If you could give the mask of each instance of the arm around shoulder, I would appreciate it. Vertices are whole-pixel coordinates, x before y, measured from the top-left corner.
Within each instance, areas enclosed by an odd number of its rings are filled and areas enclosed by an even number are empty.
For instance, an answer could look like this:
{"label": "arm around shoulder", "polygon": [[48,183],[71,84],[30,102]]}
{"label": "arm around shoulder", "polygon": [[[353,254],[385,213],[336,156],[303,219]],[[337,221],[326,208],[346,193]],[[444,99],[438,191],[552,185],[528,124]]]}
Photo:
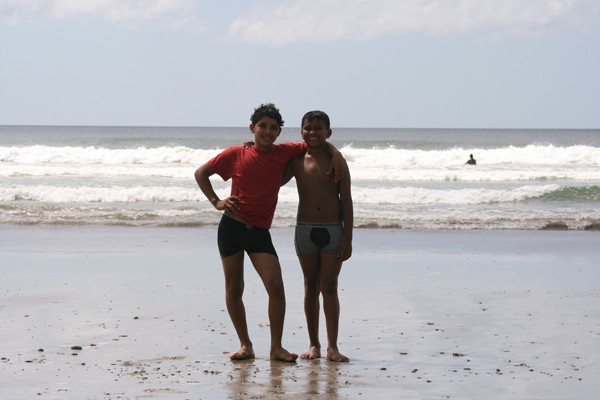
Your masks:
{"label": "arm around shoulder", "polygon": [[349,175],[349,171],[347,163],[342,154],[334,145],[329,142],[326,142],[326,150],[332,157],[327,175],[331,174],[332,170],[335,170],[335,174],[334,179],[335,182],[340,182],[345,176]]}
{"label": "arm around shoulder", "polygon": [[304,156],[298,156],[290,161],[287,165],[283,175],[282,178],[281,186],[283,186],[287,184],[291,179],[291,178],[295,176],[294,167],[298,160]]}

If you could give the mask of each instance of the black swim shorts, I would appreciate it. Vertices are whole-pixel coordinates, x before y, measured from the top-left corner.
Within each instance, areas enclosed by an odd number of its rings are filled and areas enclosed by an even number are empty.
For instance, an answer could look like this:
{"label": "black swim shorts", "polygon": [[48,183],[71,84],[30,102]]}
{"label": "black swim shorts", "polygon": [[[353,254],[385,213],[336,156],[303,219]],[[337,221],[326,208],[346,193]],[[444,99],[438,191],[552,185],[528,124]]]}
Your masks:
{"label": "black swim shorts", "polygon": [[259,228],[246,224],[240,222],[223,214],[218,230],[218,245],[220,256],[223,258],[233,255],[241,250],[245,251],[249,254],[254,253],[268,253],[277,256],[271,237],[269,230]]}

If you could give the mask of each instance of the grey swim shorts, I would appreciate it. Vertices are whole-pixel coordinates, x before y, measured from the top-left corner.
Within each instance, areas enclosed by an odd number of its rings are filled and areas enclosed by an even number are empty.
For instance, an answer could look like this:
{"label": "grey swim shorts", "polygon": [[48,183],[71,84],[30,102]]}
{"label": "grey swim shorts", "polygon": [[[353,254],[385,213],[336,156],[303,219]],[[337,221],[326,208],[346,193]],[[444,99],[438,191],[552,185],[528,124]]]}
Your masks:
{"label": "grey swim shorts", "polygon": [[296,254],[299,256],[309,254],[314,254],[325,253],[336,254],[343,237],[343,226],[342,222],[332,223],[315,223],[297,222],[295,233],[295,241]]}

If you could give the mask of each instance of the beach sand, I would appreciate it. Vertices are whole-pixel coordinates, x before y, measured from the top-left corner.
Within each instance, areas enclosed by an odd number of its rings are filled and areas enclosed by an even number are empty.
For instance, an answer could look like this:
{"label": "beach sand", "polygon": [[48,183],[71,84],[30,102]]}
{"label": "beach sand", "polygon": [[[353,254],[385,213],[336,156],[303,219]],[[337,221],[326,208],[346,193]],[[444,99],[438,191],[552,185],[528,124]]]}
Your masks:
{"label": "beach sand", "polygon": [[[341,315],[339,341],[340,351],[351,358],[351,363],[332,363],[323,359],[289,364],[269,361],[269,332],[266,294],[256,274],[247,262],[245,299],[250,332],[258,358],[234,363],[227,358],[239,345],[225,308],[223,277],[215,243],[216,228],[144,228],[63,226],[0,226],[0,399],[234,399],[304,399],[592,399],[600,393],[600,233],[579,231],[453,231],[437,232],[355,229],[353,257],[345,263],[340,276]],[[282,265],[288,303],[283,346],[297,354],[307,350],[308,342],[302,306],[302,275],[294,252],[290,227],[271,230]],[[320,341],[326,342],[323,316]]]}

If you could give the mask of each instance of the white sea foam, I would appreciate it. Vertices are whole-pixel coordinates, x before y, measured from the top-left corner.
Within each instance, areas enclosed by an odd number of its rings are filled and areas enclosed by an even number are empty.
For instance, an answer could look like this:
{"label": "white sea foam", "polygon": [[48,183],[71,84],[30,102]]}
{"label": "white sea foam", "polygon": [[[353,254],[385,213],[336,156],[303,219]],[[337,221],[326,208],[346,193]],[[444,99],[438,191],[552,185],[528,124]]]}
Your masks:
{"label": "white sea foam", "polygon": [[[368,187],[358,186],[353,188],[352,193],[353,200],[358,205],[465,205],[512,202],[535,198],[559,189],[560,185],[554,184],[546,185],[526,185],[513,188],[498,189],[482,188],[443,189],[432,189],[420,187]],[[285,187],[280,192],[279,201],[294,204],[298,201],[296,190]]]}
{"label": "white sea foam", "polygon": [[[130,187],[113,185],[103,187],[85,186],[77,187],[36,185],[32,186],[19,185],[0,188],[0,201],[6,202],[17,200],[56,203],[133,202],[197,202],[205,200],[201,191],[191,186],[186,187],[172,186],[144,186],[138,185]],[[427,205],[446,204],[459,205],[511,202],[534,198],[559,189],[560,185],[550,184],[548,185],[527,185],[509,189],[467,188],[453,190],[443,189],[431,189],[420,187],[355,187],[353,191],[353,199],[357,205]],[[295,187],[287,186],[280,190],[279,203],[297,204],[298,196]],[[229,196],[229,188],[217,189],[221,197]]]}
{"label": "white sea foam", "polygon": [[144,178],[157,177],[189,180],[193,175],[194,171],[197,166],[188,164],[186,165],[168,165],[148,164],[144,165],[118,164],[111,165],[103,164],[94,165],[86,164],[82,165],[58,164],[45,164],[29,165],[7,164],[0,171],[0,177],[57,177],[66,176],[109,177],[135,177]]}
{"label": "white sea foam", "polygon": [[112,165],[117,164],[131,165],[140,164],[185,164],[194,165],[199,164],[218,154],[223,149],[192,149],[185,146],[149,148],[141,147],[133,149],[118,149],[98,148],[93,146],[87,147],[61,147],[38,145],[27,147],[0,147],[0,162],[12,162],[22,164],[69,164],[73,165],[102,164]]}
{"label": "white sea foam", "polygon": [[587,146],[556,147],[551,145],[543,146],[530,145],[520,148],[510,146],[506,148],[470,150],[477,155],[478,166],[465,166],[467,150],[462,148],[435,151],[397,149],[392,147],[381,149],[364,149],[345,147],[341,150],[349,163],[354,181],[382,180],[387,181],[495,181],[543,180],[562,179],[583,180],[600,180],[600,148]]}
{"label": "white sea foam", "polygon": [[[445,150],[411,150],[389,147],[378,149],[364,149],[347,146],[342,149],[351,170],[353,181],[453,181],[492,182],[546,180],[600,180],[600,148],[587,146],[556,147],[552,145],[531,145],[522,147],[471,150],[477,155],[478,163],[476,167],[464,166],[467,150],[460,148]],[[0,160],[3,164],[0,175],[5,177],[22,176],[114,176],[169,177],[179,179],[188,179],[195,168],[219,153],[223,149],[192,149],[184,146],[172,147],[124,149],[113,149],[90,147],[57,147],[36,145],[29,147],[0,147]]]}
{"label": "white sea foam", "polygon": [[[0,188],[0,200],[5,202],[19,200],[53,203],[138,202],[195,202],[204,201],[203,195],[198,189],[191,186],[186,187],[170,186],[114,186],[99,187],[81,186],[77,187],[36,185],[32,186],[19,185]],[[396,204],[394,205],[481,204],[512,202],[535,198],[557,190],[561,187],[555,184],[547,185],[526,185],[508,189],[466,188],[453,190],[443,189],[431,189],[420,187],[356,187],[353,191],[353,197],[356,204],[385,205]],[[298,197],[295,187],[287,186],[280,190],[279,203],[298,204]],[[228,188],[217,189],[221,197],[225,197],[230,194]]]}
{"label": "white sea foam", "polygon": [[[443,150],[425,150],[403,149],[392,146],[368,149],[346,146],[341,149],[348,161],[359,167],[375,165],[382,165],[388,167],[422,167],[463,165],[469,152],[475,153],[480,163],[494,165],[502,164],[553,165],[600,165],[600,148],[584,145],[561,147],[550,145],[529,145],[522,147],[509,146],[504,148],[486,149],[465,149],[460,147]],[[167,164],[171,163],[196,165],[205,161],[221,152],[223,148],[207,149],[194,149],[183,146],[150,148],[140,147],[133,149],[114,149],[91,147],[63,147],[35,145],[24,147],[12,147],[0,146],[0,162],[13,162],[23,164],[65,163],[70,164]]]}
{"label": "white sea foam", "polygon": [[457,147],[451,149],[437,150],[402,149],[391,146],[383,148],[364,149],[351,146],[344,146],[341,150],[347,159],[359,166],[379,164],[394,167],[407,167],[416,168],[421,167],[463,165],[468,158],[468,153],[473,153],[480,164],[487,164],[496,165],[500,164],[533,165],[600,165],[600,148],[596,147],[580,145],[562,147],[551,145],[532,145],[521,147],[509,146],[490,149],[468,149]]}
{"label": "white sea foam", "polygon": [[[20,185],[18,186],[0,188],[0,201],[7,201],[22,200],[49,203],[99,203],[104,202],[108,203],[115,202],[197,202],[205,199],[201,191],[193,187],[159,186],[134,186],[130,187],[118,186],[95,187],[91,186],[74,187],[60,186],[46,186],[42,185],[30,186]],[[227,189],[223,189],[218,191],[222,197],[228,196]]]}
{"label": "white sea foam", "polygon": [[[572,229],[582,229],[600,220],[600,147],[593,133],[588,145],[577,145],[569,134],[523,132],[527,139],[539,138],[521,146],[514,146],[516,134],[496,133],[451,132],[451,139],[440,133],[425,132],[427,141],[421,143],[415,134],[390,132],[384,142],[373,142],[369,133],[353,134],[359,139],[355,145],[340,146],[351,170],[355,225],[363,227],[397,227],[411,229],[539,229],[552,222],[563,222]],[[87,132],[59,139],[68,146],[51,145],[57,141],[44,128],[33,146],[23,145],[35,141],[18,137],[0,145],[0,215],[3,223],[33,223],[193,225],[217,224],[221,214],[205,198],[193,179],[194,169],[222,151],[226,145],[240,141],[240,135],[224,140],[217,131],[209,141],[190,133],[180,141],[167,135],[173,133],[167,128],[148,137],[140,130],[124,144],[122,136],[109,128],[102,128],[97,132]],[[298,201],[295,184],[291,183],[281,188],[273,226],[294,226]],[[225,182],[215,175],[210,180],[221,199],[229,195],[231,182]],[[464,165],[470,152],[479,161],[475,167]],[[465,147],[466,139],[479,140],[480,146]],[[546,143],[553,136],[560,145]],[[51,133],[61,135],[57,130],[50,129]]]}

